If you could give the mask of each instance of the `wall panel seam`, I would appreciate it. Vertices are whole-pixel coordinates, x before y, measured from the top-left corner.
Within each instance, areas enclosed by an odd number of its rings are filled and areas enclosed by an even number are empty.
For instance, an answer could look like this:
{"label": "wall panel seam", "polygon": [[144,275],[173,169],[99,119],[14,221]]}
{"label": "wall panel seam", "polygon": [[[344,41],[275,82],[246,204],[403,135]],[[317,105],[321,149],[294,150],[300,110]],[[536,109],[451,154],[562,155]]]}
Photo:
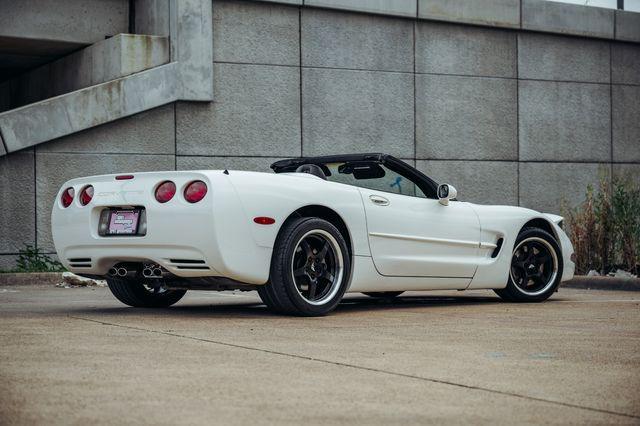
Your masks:
{"label": "wall panel seam", "polygon": [[[610,41],[609,46],[609,78],[610,76],[609,85],[610,107],[610,160],[612,164],[614,160],[614,154],[613,131],[614,120],[613,113],[613,95],[612,72],[612,44]],[[614,32],[615,30],[615,13],[614,15]],[[611,174],[613,173],[613,169],[611,166]]]}
{"label": "wall panel seam", "polygon": [[[516,132],[517,154],[516,156],[518,164],[516,172],[516,182],[517,202],[519,206],[521,205],[520,198],[520,168],[519,164],[520,160],[520,128],[519,126],[520,122],[519,99],[519,36],[517,33],[515,36],[515,59],[516,81],[516,128]],[[520,10],[520,26],[522,17],[521,12],[522,5],[522,1],[519,2]]]}
{"label": "wall panel seam", "polygon": [[303,14],[302,6],[299,7],[298,22],[298,33],[299,61],[298,65],[299,75],[299,109],[300,131],[300,156],[304,156],[304,130],[303,119],[304,115],[303,110],[303,77],[302,54],[302,12]]}
{"label": "wall panel seam", "polygon": [[594,82],[588,81],[566,80],[546,79],[528,78],[521,78],[518,80],[523,81],[545,82],[558,83],[580,84],[599,85],[604,86],[610,84],[607,82]]}
{"label": "wall panel seam", "polygon": [[[171,157],[176,155],[167,153],[153,153],[131,152],[99,152],[95,151],[87,152],[60,151],[59,151],[44,151],[40,152],[40,156],[59,155],[116,155],[120,156],[125,155],[148,156],[167,157]],[[183,156],[192,156],[190,155],[180,155]]]}
{"label": "wall panel seam", "polygon": [[33,181],[34,189],[33,191],[34,195],[33,199],[34,213],[34,246],[37,251],[38,245],[38,222],[37,217],[38,219],[37,196],[38,191],[37,182],[37,154],[38,146],[34,146],[33,153]]}
{"label": "wall panel seam", "polygon": [[[418,166],[415,163],[415,159],[417,156],[417,99],[416,76],[416,34],[417,20],[414,20],[412,28],[413,32],[413,134],[414,138],[413,151],[414,166]],[[417,12],[417,6],[419,2],[417,0],[416,5],[416,14]]]}

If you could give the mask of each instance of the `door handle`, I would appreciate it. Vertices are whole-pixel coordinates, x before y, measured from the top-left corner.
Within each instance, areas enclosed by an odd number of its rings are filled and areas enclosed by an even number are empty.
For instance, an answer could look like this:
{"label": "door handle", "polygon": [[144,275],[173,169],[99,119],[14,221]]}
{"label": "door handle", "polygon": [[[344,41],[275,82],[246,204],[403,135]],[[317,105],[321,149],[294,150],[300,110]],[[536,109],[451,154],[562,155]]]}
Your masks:
{"label": "door handle", "polygon": [[369,197],[371,202],[376,205],[382,206],[386,206],[390,204],[389,200],[381,196],[377,195],[370,195]]}

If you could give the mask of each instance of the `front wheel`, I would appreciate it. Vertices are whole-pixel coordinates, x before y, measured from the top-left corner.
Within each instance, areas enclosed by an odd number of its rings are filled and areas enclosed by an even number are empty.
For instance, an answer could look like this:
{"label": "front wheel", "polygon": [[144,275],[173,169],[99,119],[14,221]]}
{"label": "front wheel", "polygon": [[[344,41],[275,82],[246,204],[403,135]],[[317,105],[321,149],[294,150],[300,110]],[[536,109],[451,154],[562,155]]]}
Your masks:
{"label": "front wheel", "polygon": [[277,311],[289,314],[305,316],[316,316],[325,315],[333,310],[341,300],[349,283],[351,268],[350,258],[345,239],[336,227],[326,220],[306,217],[296,219],[284,225],[274,245],[269,282],[259,288],[259,295],[267,306]]}
{"label": "front wheel", "polygon": [[112,277],[108,277],[106,280],[109,288],[114,296],[123,303],[130,306],[135,307],[157,308],[170,306],[178,302],[185,294],[187,290],[167,290],[160,287],[151,287],[138,280],[124,279]]}
{"label": "front wheel", "polygon": [[544,230],[537,228],[525,228],[518,236],[512,254],[508,283],[506,287],[495,291],[503,300],[511,302],[540,302],[549,298],[560,284],[563,271],[563,263],[561,249],[553,236]]}

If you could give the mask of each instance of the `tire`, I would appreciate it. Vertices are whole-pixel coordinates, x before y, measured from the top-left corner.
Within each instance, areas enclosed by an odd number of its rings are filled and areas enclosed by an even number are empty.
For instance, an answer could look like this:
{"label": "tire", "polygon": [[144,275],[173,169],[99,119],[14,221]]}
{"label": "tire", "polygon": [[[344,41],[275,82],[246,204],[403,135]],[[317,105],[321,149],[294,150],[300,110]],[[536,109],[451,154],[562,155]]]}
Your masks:
{"label": "tire", "polygon": [[323,219],[306,217],[294,219],[283,226],[275,243],[272,257],[269,282],[259,288],[258,293],[266,305],[277,312],[300,316],[322,316],[332,311],[341,300],[348,286],[351,274],[351,263],[345,239],[335,226]]}
{"label": "tire", "polygon": [[187,290],[171,290],[159,291],[147,288],[140,281],[109,277],[106,280],[109,288],[114,296],[121,302],[127,305],[134,307],[155,308],[168,307],[179,301],[185,294]]}
{"label": "tire", "polygon": [[525,228],[517,237],[511,257],[508,285],[503,289],[493,290],[504,300],[510,302],[540,302],[549,298],[557,289],[561,281],[563,270],[563,263],[561,249],[554,237],[544,230],[537,228]]}
{"label": "tire", "polygon": [[401,291],[387,291],[385,292],[364,292],[363,294],[373,298],[381,299],[388,298],[388,299],[397,297],[405,292]]}
{"label": "tire", "polygon": [[263,302],[269,309],[275,310],[278,308],[277,307],[272,300],[267,289],[268,284],[264,284],[266,285],[259,286],[257,291],[259,295],[259,296]]}

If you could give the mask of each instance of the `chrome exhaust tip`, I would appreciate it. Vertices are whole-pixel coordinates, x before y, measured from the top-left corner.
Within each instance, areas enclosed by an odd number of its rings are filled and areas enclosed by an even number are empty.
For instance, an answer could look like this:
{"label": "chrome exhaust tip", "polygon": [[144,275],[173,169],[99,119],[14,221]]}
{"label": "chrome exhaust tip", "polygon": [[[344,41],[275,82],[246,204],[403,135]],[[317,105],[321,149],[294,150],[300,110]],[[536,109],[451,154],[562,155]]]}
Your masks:
{"label": "chrome exhaust tip", "polygon": [[113,267],[109,269],[108,274],[108,275],[113,276],[117,276],[118,274],[117,268]]}
{"label": "chrome exhaust tip", "polygon": [[127,275],[127,269],[123,267],[119,267],[117,270],[117,275],[121,277],[123,277]]}
{"label": "chrome exhaust tip", "polygon": [[143,263],[142,276],[149,279],[162,279],[166,277],[172,275],[167,271],[163,267],[156,263],[148,262],[150,263]]}

